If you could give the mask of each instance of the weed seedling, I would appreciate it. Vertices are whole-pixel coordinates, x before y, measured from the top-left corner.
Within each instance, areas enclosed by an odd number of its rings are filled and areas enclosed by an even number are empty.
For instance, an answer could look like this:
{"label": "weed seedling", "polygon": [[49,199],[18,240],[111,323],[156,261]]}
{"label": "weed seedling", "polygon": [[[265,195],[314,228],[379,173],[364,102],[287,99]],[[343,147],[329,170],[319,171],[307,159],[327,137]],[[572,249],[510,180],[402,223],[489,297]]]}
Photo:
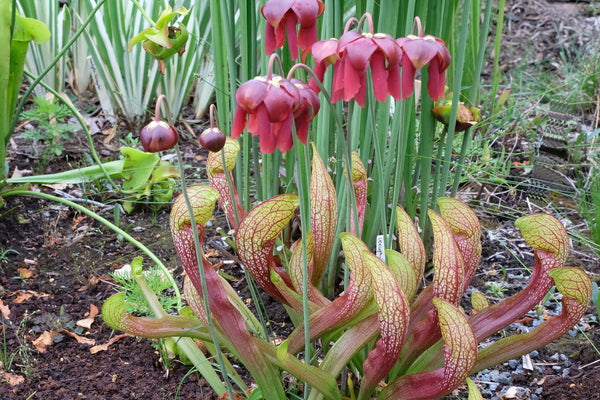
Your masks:
{"label": "weed seedling", "polygon": [[22,118],[31,121],[36,128],[24,132],[21,136],[32,140],[34,145],[35,150],[38,143],[43,142],[43,150],[39,153],[40,159],[40,165],[38,166],[42,171],[54,157],[61,156],[65,150],[63,143],[77,127],[64,122],[70,116],[68,108],[65,106],[43,98],[35,97],[36,107],[22,113]]}

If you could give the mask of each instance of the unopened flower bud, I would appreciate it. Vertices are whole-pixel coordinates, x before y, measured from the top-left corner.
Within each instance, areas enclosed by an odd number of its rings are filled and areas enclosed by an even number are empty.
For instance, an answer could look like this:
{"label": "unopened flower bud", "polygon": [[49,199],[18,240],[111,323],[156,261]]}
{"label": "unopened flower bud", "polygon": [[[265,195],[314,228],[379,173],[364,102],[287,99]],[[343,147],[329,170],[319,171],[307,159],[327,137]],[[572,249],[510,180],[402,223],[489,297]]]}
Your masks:
{"label": "unopened flower bud", "polygon": [[140,141],[145,151],[153,153],[166,150],[173,148],[178,141],[179,137],[178,131],[172,126],[163,121],[157,121],[153,120],[148,125],[144,126],[140,132]]}
{"label": "unopened flower bud", "polygon": [[219,129],[215,127],[211,127],[204,130],[198,137],[199,142],[201,146],[208,150],[212,152],[217,152],[221,150],[224,146],[226,141],[226,137],[223,132]]}

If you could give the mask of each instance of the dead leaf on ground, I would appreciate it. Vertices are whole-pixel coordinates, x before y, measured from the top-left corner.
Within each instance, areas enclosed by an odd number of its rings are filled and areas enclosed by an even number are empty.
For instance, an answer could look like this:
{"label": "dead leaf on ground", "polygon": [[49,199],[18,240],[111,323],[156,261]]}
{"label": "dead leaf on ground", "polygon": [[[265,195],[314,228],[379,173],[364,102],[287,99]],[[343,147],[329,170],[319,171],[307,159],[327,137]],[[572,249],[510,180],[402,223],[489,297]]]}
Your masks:
{"label": "dead leaf on ground", "polygon": [[19,274],[19,277],[23,279],[30,279],[37,278],[38,275],[26,268],[18,268],[17,270]]}
{"label": "dead leaf on ground", "polygon": [[98,309],[94,304],[90,304],[90,310],[88,314],[88,317],[80,320],[76,322],[76,325],[85,328],[89,330],[94,321],[95,316],[99,313]]}
{"label": "dead leaf on ground", "polygon": [[39,297],[43,298],[45,297],[49,297],[50,295],[43,293],[36,292],[32,290],[27,290],[23,291],[17,290],[8,295],[10,296],[14,296],[14,295],[18,296],[16,298],[12,300],[12,303],[22,303],[26,301],[35,296],[35,297]]}
{"label": "dead leaf on ground", "polygon": [[54,343],[53,338],[59,333],[56,331],[45,331],[36,339],[32,342],[32,343],[37,350],[41,353],[47,352],[46,351],[48,346],[52,345]]}
{"label": "dead leaf on ground", "polygon": [[92,277],[89,279],[87,284],[83,286],[78,289],[77,290],[81,292],[86,290],[97,285],[101,280],[105,279],[109,280],[112,279],[108,276],[102,275],[104,276],[98,277]]}
{"label": "dead leaf on ground", "polygon": [[130,334],[124,333],[126,334],[122,334],[112,337],[107,343],[100,345],[95,346],[89,349],[91,354],[95,354],[101,351],[106,351],[113,344],[117,341],[125,337],[131,336]]}
{"label": "dead leaf on ground", "polygon": [[24,376],[10,374],[10,373],[2,371],[1,373],[0,371],[0,381],[2,381],[6,382],[11,386],[15,386],[20,384],[24,382],[25,380]]}
{"label": "dead leaf on ground", "polygon": [[10,320],[10,316],[9,318],[11,312],[9,307],[3,303],[3,302],[0,298],[0,313],[5,320]]}
{"label": "dead leaf on ground", "polygon": [[95,340],[78,335],[73,332],[66,330],[68,329],[64,329],[60,332],[66,334],[74,338],[78,343],[82,344],[93,345],[95,344]]}

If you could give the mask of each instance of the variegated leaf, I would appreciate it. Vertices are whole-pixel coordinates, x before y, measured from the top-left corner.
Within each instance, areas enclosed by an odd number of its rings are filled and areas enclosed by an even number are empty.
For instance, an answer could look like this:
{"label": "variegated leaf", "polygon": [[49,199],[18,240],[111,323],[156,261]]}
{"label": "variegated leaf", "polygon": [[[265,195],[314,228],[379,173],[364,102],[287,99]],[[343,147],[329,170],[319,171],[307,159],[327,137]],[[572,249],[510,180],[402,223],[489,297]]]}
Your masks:
{"label": "variegated leaf", "polygon": [[[367,246],[357,237],[349,233],[341,233],[340,236],[347,267],[351,270],[350,280],[344,293],[338,297],[332,302],[310,316],[310,338],[316,338],[351,321],[367,304],[372,297],[372,284],[370,275],[365,266],[362,253],[368,250]],[[302,349],[304,345],[304,326],[298,326],[289,337],[289,350],[294,354]]]}
{"label": "variegated leaf", "polygon": [[478,218],[473,210],[465,204],[458,200],[453,198],[444,197],[437,200],[440,209],[440,213],[448,224],[455,238],[465,266],[465,272],[462,291],[464,292],[470,283],[478,266],[482,250],[481,239],[481,226]]}
{"label": "variegated leaf", "polygon": [[429,210],[428,215],[432,224],[434,241],[433,266],[434,264],[434,280],[433,284],[434,296],[440,298],[458,306],[462,294],[463,278],[465,274],[465,269],[462,257],[449,226],[443,217],[434,211]]}
{"label": "variegated leaf", "polygon": [[[361,235],[364,223],[365,212],[367,203],[367,197],[368,185],[367,172],[359,156],[357,151],[352,151],[352,156],[351,160],[352,164],[352,178],[356,204],[358,222],[356,223],[352,212],[350,216],[350,231],[359,236]],[[354,231],[357,225],[358,227],[358,233]]]}
{"label": "variegated leaf", "polygon": [[375,348],[370,351],[363,365],[364,375],[359,394],[358,399],[367,399],[381,380],[385,377],[397,361],[401,351],[408,324],[410,310],[407,298],[393,274],[383,261],[369,251],[363,251],[363,257],[364,263],[370,274],[373,286],[374,297],[378,307],[378,317],[381,336]]}
{"label": "variegated leaf", "polygon": [[273,263],[273,250],[276,240],[293,216],[295,211],[299,204],[298,197],[292,194],[287,194],[274,197],[261,203],[248,213],[240,225],[236,237],[237,248],[240,259],[258,284],[268,293],[279,301],[285,303],[285,299],[270,280],[270,270],[274,269],[290,288],[292,285],[288,275]]}
{"label": "variegated leaf", "polygon": [[389,249],[385,251],[386,259],[390,269],[405,294],[407,299],[411,300],[416,293],[418,288],[420,277],[418,273],[404,255],[394,250]]}
{"label": "variegated leaf", "polygon": [[314,286],[318,286],[329,260],[335,237],[338,212],[337,211],[337,197],[334,184],[326,169],[324,164],[314,146],[313,147],[312,173],[309,188],[311,204],[310,215],[314,246],[314,257],[313,268],[310,279]]}
{"label": "variegated leaf", "polygon": [[445,358],[444,367],[429,371],[425,371],[402,376],[393,381],[382,391],[380,398],[388,400],[397,399],[410,400],[417,399],[422,400],[442,397],[456,389],[470,374],[477,358],[477,342],[466,318],[459,308],[449,302],[435,297],[433,301],[439,320],[439,324],[444,342],[444,350]]}
{"label": "variegated leaf", "polygon": [[424,245],[416,228],[406,211],[400,207],[396,207],[396,223],[398,231],[398,241],[400,250],[413,267],[419,279],[423,274],[426,261],[426,255]]}
{"label": "variegated leaf", "polygon": [[518,293],[491,306],[471,317],[470,322],[477,337],[481,341],[521,317],[540,302],[553,285],[553,281],[548,274],[553,269],[564,266],[564,262],[567,256],[569,245],[568,235],[562,224],[554,217],[548,214],[532,214],[527,216],[519,218],[515,223],[520,230],[525,240],[534,250],[534,262],[531,280],[527,287]]}
{"label": "variegated leaf", "polygon": [[[231,138],[227,138],[225,145],[221,151],[217,152],[209,152],[206,164],[206,169],[211,186],[220,193],[219,204],[226,216],[230,224],[234,229],[238,229],[239,221],[244,218],[246,213],[241,205],[231,172],[235,166],[237,155],[240,149],[239,143]],[[225,161],[225,166],[223,163],[223,157]]]}
{"label": "variegated leaf", "polygon": [[530,352],[547,344],[559,338],[568,332],[580,319],[585,313],[591,299],[592,287],[591,281],[587,274],[580,269],[572,267],[553,268],[549,273],[562,296],[562,311],[560,315],[551,317],[529,332],[504,338],[482,349],[479,354],[478,361],[475,367],[475,371],[489,367]]}

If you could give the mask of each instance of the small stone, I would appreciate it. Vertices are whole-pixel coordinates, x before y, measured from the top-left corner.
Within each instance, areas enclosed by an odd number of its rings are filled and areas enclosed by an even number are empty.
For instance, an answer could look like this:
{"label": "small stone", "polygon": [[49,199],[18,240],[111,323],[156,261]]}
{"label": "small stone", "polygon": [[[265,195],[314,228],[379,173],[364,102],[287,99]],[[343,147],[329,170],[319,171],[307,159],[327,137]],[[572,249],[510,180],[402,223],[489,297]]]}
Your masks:
{"label": "small stone", "polygon": [[539,354],[540,353],[536,350],[533,351],[529,353],[530,357],[534,358],[538,356]]}
{"label": "small stone", "polygon": [[508,361],[508,363],[509,367],[514,370],[515,369],[519,366],[519,362],[516,360],[512,359]]}

